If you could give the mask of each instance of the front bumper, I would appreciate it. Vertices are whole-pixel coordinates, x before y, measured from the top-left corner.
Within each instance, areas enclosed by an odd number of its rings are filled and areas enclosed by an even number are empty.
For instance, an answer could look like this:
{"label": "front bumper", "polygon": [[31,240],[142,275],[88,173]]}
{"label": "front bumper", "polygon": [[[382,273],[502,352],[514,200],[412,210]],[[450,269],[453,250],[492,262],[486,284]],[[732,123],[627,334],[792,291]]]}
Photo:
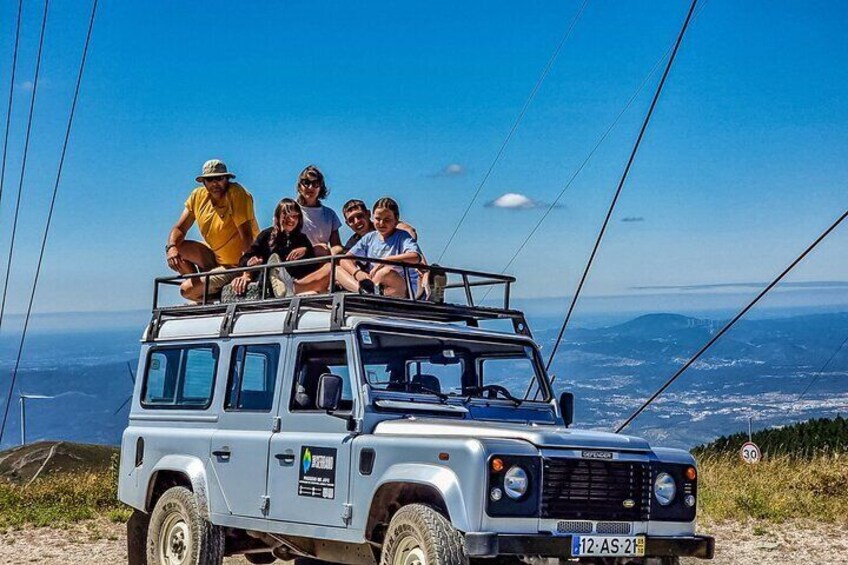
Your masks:
{"label": "front bumper", "polygon": [[[500,555],[524,555],[560,558],[571,558],[572,536],[532,535],[508,535],[484,532],[470,532],[465,534],[465,542],[466,554],[470,557],[494,557]],[[680,556],[712,559],[714,555],[714,538],[707,536],[668,537],[646,536],[646,557],[661,557]]]}

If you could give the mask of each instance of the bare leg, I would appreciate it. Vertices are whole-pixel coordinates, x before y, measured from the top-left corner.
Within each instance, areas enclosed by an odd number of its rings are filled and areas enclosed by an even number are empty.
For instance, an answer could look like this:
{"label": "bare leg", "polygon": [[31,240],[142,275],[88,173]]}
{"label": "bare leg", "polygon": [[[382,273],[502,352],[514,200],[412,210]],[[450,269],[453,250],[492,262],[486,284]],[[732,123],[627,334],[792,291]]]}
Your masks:
{"label": "bare leg", "polygon": [[331,255],[331,252],[329,248],[326,244],[319,244],[313,246],[313,250],[316,257],[322,257]]}
{"label": "bare leg", "polygon": [[325,263],[320,265],[320,267],[311,273],[301,278],[296,280],[296,282],[305,285],[314,285],[317,283],[324,283],[324,291],[326,291],[331,270],[331,266],[330,263]]}
{"label": "bare leg", "polygon": [[205,271],[217,266],[216,259],[211,249],[204,244],[196,241],[189,240],[185,240],[177,247],[182,260],[176,268],[170,267],[181,274],[189,274],[201,271]]}
{"label": "bare leg", "polygon": [[328,288],[330,276],[330,265],[325,263],[321,268],[301,279],[294,281],[294,285],[296,294],[312,293],[317,294],[326,293]]}
{"label": "bare leg", "polygon": [[[176,271],[184,275],[207,271],[213,268],[217,265],[214,254],[210,248],[204,244],[196,241],[189,240],[185,240],[177,247],[182,260],[177,266]],[[204,282],[202,278],[192,278],[184,281],[181,285],[181,293],[186,299],[193,300],[198,300],[202,298],[204,286]]]}
{"label": "bare leg", "polygon": [[337,283],[350,292],[359,292],[359,282],[355,279],[354,274],[357,269],[356,262],[353,260],[342,260],[344,261],[339,261],[335,276]]}
{"label": "bare leg", "polygon": [[406,280],[393,269],[385,267],[381,267],[376,270],[371,277],[374,283],[382,286],[384,295],[391,297],[398,297],[402,298],[408,296]]}

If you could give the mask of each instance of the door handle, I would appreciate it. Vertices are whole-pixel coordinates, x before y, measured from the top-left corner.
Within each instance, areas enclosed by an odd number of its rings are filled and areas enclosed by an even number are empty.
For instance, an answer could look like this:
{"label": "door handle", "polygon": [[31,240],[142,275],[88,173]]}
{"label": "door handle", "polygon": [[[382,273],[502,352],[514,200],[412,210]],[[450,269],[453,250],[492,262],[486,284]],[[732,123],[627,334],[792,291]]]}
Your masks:
{"label": "door handle", "polygon": [[231,454],[231,451],[227,448],[223,448],[221,449],[212,451],[212,455],[219,458],[226,459],[230,458]]}
{"label": "door handle", "polygon": [[293,464],[295,460],[295,455],[292,453],[277,453],[274,457],[278,460],[282,462],[283,464],[288,465]]}

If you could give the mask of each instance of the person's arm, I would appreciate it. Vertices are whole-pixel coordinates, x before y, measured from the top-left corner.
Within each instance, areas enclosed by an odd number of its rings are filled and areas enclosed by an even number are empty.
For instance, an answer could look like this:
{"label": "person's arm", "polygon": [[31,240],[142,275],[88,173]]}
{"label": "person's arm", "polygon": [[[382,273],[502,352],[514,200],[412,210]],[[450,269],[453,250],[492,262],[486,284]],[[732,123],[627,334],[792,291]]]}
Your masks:
{"label": "person's arm", "polygon": [[242,245],[242,251],[243,253],[249,250],[254,240],[253,235],[251,222],[247,221],[238,226],[238,232],[241,239]]}
{"label": "person's arm", "polygon": [[412,251],[396,255],[384,257],[383,259],[388,260],[399,262],[415,264],[420,263],[421,257],[419,253]]}
{"label": "person's arm", "polygon": [[406,237],[402,237],[401,246],[401,253],[391,256],[384,257],[384,259],[400,262],[416,264],[421,262],[422,253],[416,241],[404,231],[400,233],[407,234]]}
{"label": "person's arm", "polygon": [[344,250],[339,233],[337,228],[331,232],[329,239],[329,247],[332,254],[343,254]]}
{"label": "person's arm", "polygon": [[194,214],[187,208],[184,209],[178,221],[172,228],[169,234],[166,253],[168,264],[173,268],[177,268],[183,261],[179,251],[179,247],[185,239],[188,231],[194,223],[195,218]]}
{"label": "person's arm", "polygon": [[230,193],[229,198],[232,206],[233,216],[233,220],[237,228],[238,233],[241,240],[241,251],[244,252],[249,249],[254,240],[253,229],[256,224],[256,221],[252,197],[244,188],[239,185],[230,186]]}
{"label": "person's arm", "polygon": [[[362,273],[366,276],[361,278],[367,278],[367,274],[360,267],[359,261],[353,260],[342,260],[339,263],[343,269],[349,273],[357,280],[357,274]],[[366,240],[368,236],[367,235],[353,245],[346,255],[349,256],[367,257],[368,253],[368,247]]]}
{"label": "person's arm", "polygon": [[417,230],[412,225],[402,221],[397,223],[397,228],[406,232],[409,233],[412,238],[416,240],[418,239]]}

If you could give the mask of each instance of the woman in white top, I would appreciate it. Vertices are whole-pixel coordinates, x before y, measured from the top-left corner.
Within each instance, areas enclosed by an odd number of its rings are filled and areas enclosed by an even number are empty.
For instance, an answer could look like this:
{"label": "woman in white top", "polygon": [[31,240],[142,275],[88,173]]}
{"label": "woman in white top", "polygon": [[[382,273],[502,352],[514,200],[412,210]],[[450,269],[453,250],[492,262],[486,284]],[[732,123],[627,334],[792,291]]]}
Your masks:
{"label": "woman in white top", "polygon": [[324,176],[316,166],[310,164],[300,173],[296,187],[297,193],[297,200],[303,211],[303,223],[302,232],[311,240],[316,256],[324,256],[333,253],[344,253],[338,230],[342,224],[336,213],[328,207],[324,206],[321,202],[329,194],[325,183]]}

